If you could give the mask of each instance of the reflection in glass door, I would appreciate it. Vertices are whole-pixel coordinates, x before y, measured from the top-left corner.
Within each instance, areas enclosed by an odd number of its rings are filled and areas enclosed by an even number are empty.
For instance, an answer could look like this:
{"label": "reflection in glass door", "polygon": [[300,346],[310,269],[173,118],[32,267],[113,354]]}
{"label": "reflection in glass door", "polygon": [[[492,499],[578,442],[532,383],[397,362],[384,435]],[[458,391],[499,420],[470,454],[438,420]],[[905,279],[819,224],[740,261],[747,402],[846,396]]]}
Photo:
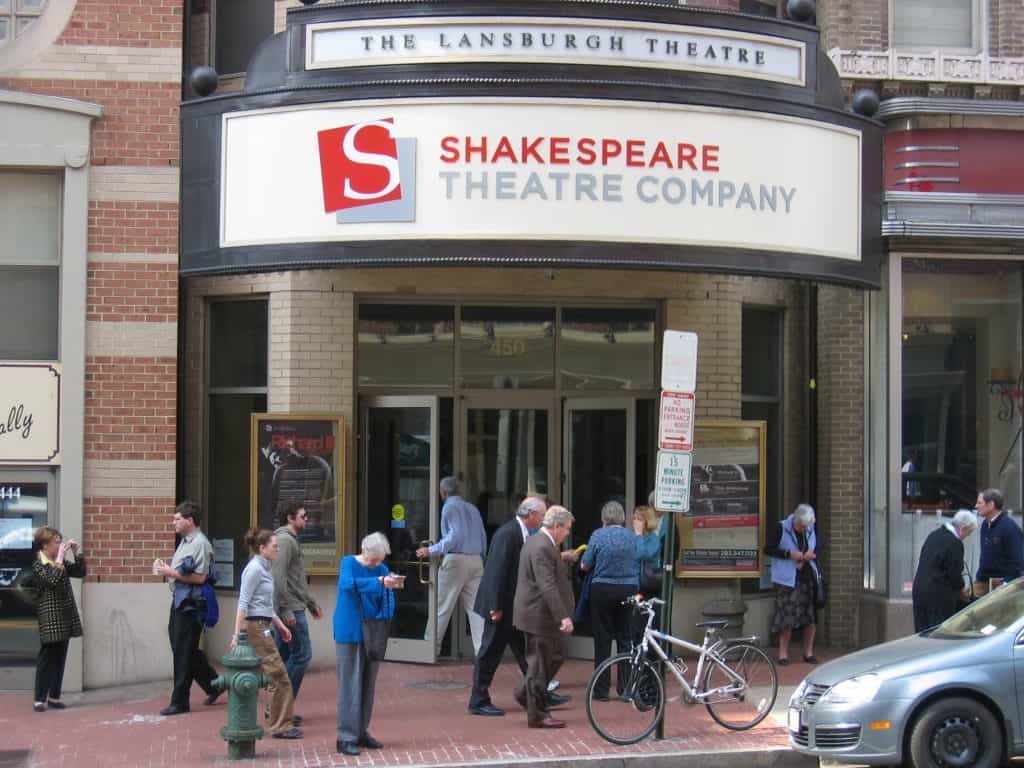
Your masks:
{"label": "reflection in glass door", "polygon": [[[572,533],[571,546],[578,546],[587,542],[594,530],[601,527],[601,508],[608,501],[618,501],[625,509],[627,526],[634,506],[635,430],[635,403],[633,399],[610,398],[569,400],[565,409],[564,447],[565,501],[575,518]],[[584,622],[570,639],[570,656],[592,658],[593,652],[589,622]],[[575,585],[578,601],[580,581],[576,579]]]}
{"label": "reflection in glass door", "polygon": [[[489,395],[465,399],[462,414],[462,483],[464,497],[476,505],[481,513],[489,542],[494,532],[514,515],[521,500],[528,495],[548,496],[552,491],[549,487],[553,440],[551,427],[550,398],[531,396],[519,398],[503,393],[496,399]],[[454,637],[461,638],[452,649],[452,655],[472,656],[472,645],[468,641],[464,613],[456,624],[453,616]]]}
{"label": "reflection in glass door", "polygon": [[436,541],[438,534],[438,405],[435,397],[377,397],[364,402],[362,418],[363,469],[362,473],[363,534],[380,530],[388,536],[392,552],[386,563],[391,571],[406,576],[405,589],[396,592],[396,608],[387,655],[390,660],[429,662],[435,661],[433,644],[423,638],[433,636],[436,619],[436,564],[415,559],[415,551],[422,541]]}

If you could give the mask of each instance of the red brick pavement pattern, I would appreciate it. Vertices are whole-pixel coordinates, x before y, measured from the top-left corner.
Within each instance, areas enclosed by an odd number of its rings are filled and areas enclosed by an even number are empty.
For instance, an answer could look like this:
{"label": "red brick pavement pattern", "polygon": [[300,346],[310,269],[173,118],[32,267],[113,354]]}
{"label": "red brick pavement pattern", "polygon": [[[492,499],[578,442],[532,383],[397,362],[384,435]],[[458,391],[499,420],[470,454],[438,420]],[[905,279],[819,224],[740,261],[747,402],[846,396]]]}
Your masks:
{"label": "red brick pavement pattern", "polygon": [[[150,767],[267,765],[286,766],[394,766],[676,752],[784,749],[788,743],[784,727],[771,717],[750,732],[730,733],[713,722],[703,707],[688,707],[675,701],[667,706],[666,740],[649,739],[632,747],[617,747],[599,738],[587,722],[582,699],[591,663],[573,660],[561,670],[562,691],[573,696],[568,706],[555,712],[569,724],[564,731],[528,730],[523,712],[510,695],[520,674],[512,662],[501,666],[491,689],[493,701],[509,712],[502,718],[471,717],[466,712],[472,668],[467,664],[431,666],[393,663],[382,664],[371,731],[386,747],[380,751],[365,750],[358,759],[335,754],[336,682],[332,671],[320,671],[306,676],[296,710],[306,718],[304,739],[296,742],[266,738],[258,742],[256,761],[227,761],[225,744],[218,735],[228,712],[223,698],[213,707],[204,707],[202,691],[193,687],[191,715],[163,718],[156,713],[167,702],[168,684],[154,684],[152,693],[136,694],[140,700],[103,704],[81,703],[64,711],[32,712],[29,693],[0,695],[0,750],[31,750],[31,768],[145,766]],[[796,685],[811,667],[794,663],[779,673],[783,685]],[[443,690],[427,690],[409,685],[429,681],[443,684]]]}

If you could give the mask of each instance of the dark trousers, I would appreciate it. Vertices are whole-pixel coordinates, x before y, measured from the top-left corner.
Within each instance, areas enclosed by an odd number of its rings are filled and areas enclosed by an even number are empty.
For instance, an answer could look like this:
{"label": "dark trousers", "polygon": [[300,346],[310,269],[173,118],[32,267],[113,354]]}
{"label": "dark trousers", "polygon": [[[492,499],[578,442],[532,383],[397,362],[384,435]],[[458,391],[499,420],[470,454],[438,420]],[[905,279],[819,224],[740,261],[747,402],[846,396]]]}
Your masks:
{"label": "dark trousers", "polygon": [[199,646],[203,625],[192,615],[176,610],[171,606],[168,631],[173,659],[173,670],[174,684],[170,704],[184,710],[190,709],[190,691],[193,680],[208,694],[215,692],[210,682],[216,677],[216,672]]}
{"label": "dark trousers", "polygon": [[526,645],[527,667],[526,677],[516,690],[515,697],[520,704],[525,704],[527,709],[528,722],[537,722],[547,717],[547,686],[557,673],[566,657],[567,635],[561,633],[557,635],[537,635],[525,633]]}
{"label": "dark trousers", "polygon": [[[632,647],[631,616],[632,608],[621,604],[624,600],[638,591],[635,585],[612,584],[596,582],[591,584],[590,599],[592,628],[594,637],[594,661],[595,669],[611,655],[612,640],[616,643],[618,652],[624,652]],[[595,694],[602,696],[609,694],[610,676],[606,672],[595,685]]]}
{"label": "dark trousers", "polygon": [[69,641],[65,640],[60,642],[42,644],[37,659],[37,666],[35,680],[35,702],[44,702],[48,699],[60,699]]}
{"label": "dark trousers", "polygon": [[511,625],[510,617],[497,623],[487,620],[484,627],[480,649],[475,659],[473,675],[473,685],[469,707],[474,708],[491,704],[489,688],[507,647],[511,647],[514,656],[523,674],[527,672],[525,641],[524,634]]}

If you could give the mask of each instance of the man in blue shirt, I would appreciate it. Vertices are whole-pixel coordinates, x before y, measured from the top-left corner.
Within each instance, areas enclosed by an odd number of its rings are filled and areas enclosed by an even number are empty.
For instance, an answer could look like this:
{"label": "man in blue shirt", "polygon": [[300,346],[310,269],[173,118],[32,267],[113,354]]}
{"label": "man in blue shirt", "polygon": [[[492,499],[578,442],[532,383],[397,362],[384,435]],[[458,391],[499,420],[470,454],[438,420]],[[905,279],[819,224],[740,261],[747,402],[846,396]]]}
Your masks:
{"label": "man in blue shirt", "polygon": [[995,488],[982,491],[977,498],[976,509],[984,521],[980,528],[980,542],[981,546],[978,571],[974,587],[974,596],[981,596],[989,591],[990,585],[994,587],[1018,577],[1024,572],[1024,534],[1021,529],[1007,514],[1003,514],[1003,494]]}
{"label": "man in blue shirt", "polygon": [[484,619],[473,610],[483,571],[483,561],[487,546],[486,535],[480,513],[476,506],[460,497],[458,480],[454,477],[446,477],[440,481],[440,493],[443,503],[441,514],[441,540],[429,547],[421,547],[416,552],[417,558],[442,557],[438,575],[438,610],[435,646],[439,653],[448,624],[459,600],[468,617],[475,654],[479,652],[484,626]]}

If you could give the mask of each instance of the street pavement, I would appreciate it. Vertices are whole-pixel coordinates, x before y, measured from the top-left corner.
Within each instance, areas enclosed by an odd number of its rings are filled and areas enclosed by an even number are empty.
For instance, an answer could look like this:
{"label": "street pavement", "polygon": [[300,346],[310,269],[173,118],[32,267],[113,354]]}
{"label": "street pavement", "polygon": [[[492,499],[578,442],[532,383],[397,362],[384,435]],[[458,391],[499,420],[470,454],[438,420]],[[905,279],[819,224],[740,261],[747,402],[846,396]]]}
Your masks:
{"label": "street pavement", "polygon": [[[169,681],[65,695],[68,710],[33,713],[29,692],[0,693],[0,768],[47,768],[213,766],[416,766],[484,764],[491,768],[544,762],[544,768],[561,768],[571,762],[593,768],[776,768],[816,766],[817,762],[789,750],[785,726],[785,706],[791,692],[811,667],[801,663],[779,668],[781,686],[774,714],[753,730],[736,733],[716,725],[703,707],[671,702],[666,705],[666,738],[621,748],[604,741],[589,727],[582,700],[592,663],[572,660],[560,671],[561,689],[573,699],[555,715],[568,723],[563,731],[528,730],[525,715],[510,695],[520,675],[514,662],[501,665],[491,690],[495,704],[509,711],[505,718],[470,716],[466,711],[473,666],[462,663],[427,665],[384,663],[380,671],[371,733],[386,746],[381,751],[366,750],[357,758],[338,755],[335,750],[336,680],[332,669],[307,673],[295,710],[305,718],[305,739],[293,741],[265,738],[257,742],[255,760],[229,761],[220,731],[227,718],[226,695],[209,708],[199,687],[193,686],[191,714],[163,718],[157,713],[168,702]],[[667,694],[679,693],[673,681]]]}

